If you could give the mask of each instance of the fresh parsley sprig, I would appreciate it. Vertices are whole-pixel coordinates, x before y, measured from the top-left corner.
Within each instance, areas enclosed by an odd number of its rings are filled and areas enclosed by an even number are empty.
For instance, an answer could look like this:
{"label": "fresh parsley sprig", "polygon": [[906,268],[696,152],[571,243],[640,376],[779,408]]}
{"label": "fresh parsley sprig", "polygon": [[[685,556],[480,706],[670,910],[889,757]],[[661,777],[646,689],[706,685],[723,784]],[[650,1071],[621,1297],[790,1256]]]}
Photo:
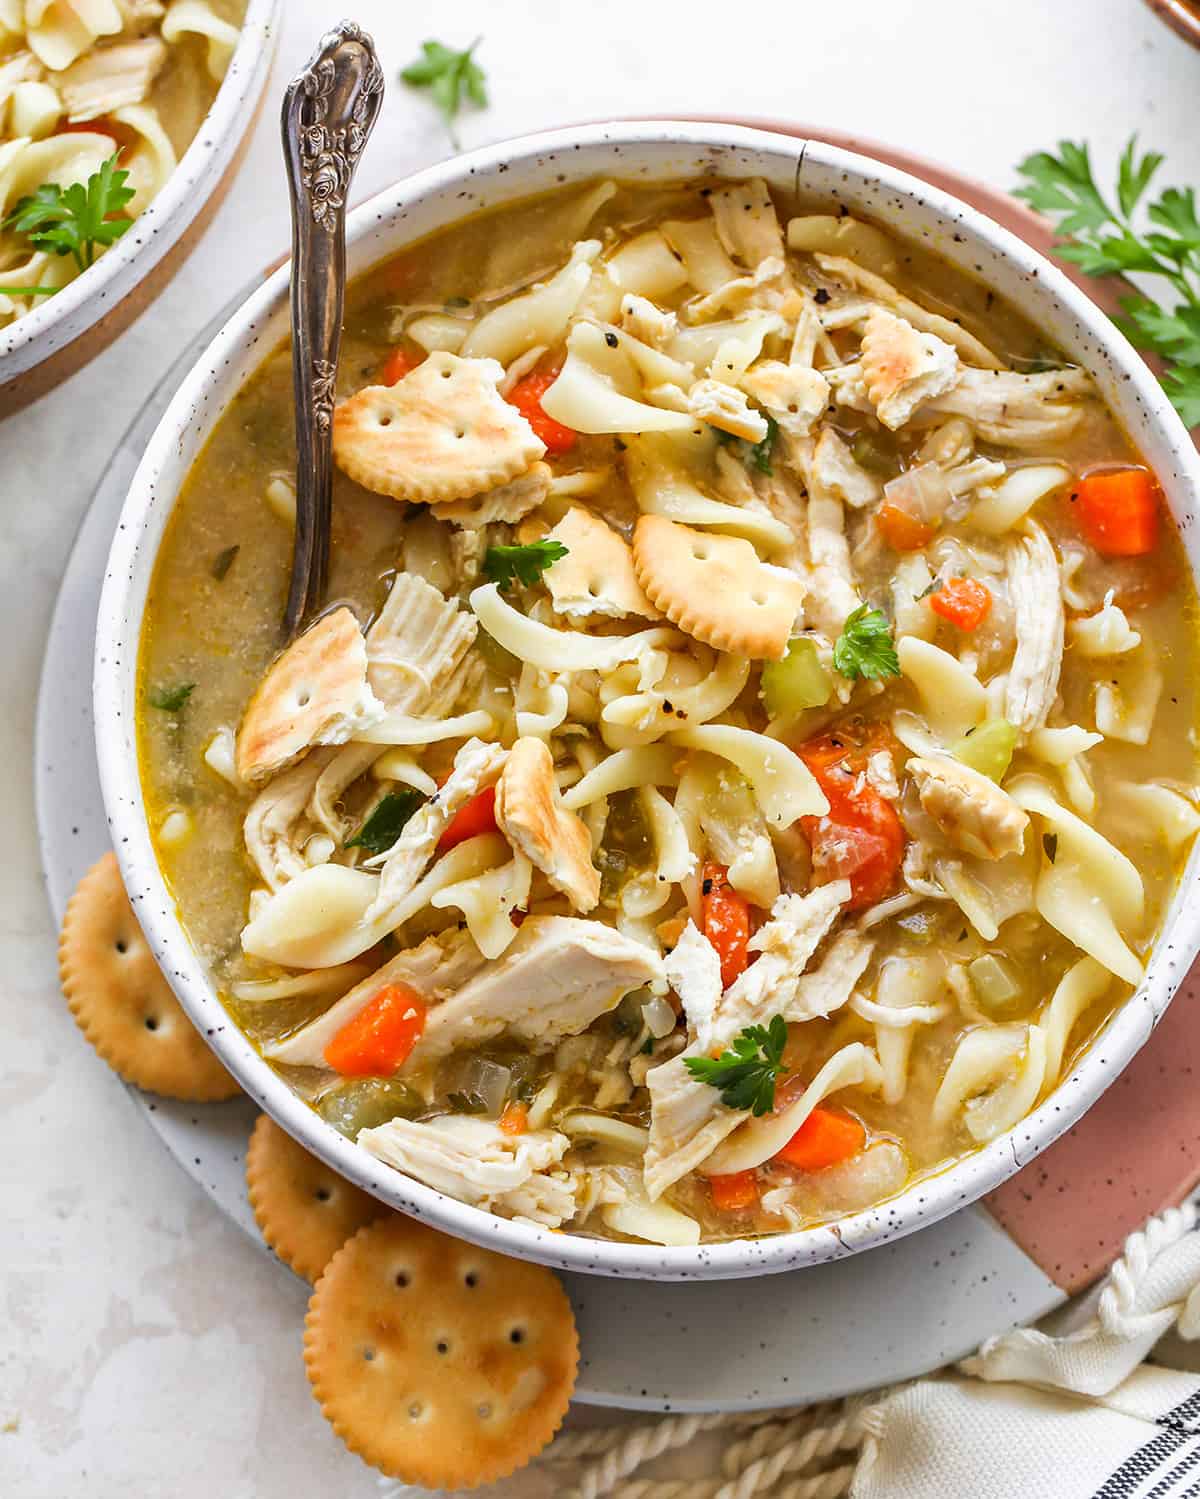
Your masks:
{"label": "fresh parsley sprig", "polygon": [[3,228],[27,238],[33,248],[60,256],[70,255],[81,272],[91,267],[99,251],[108,247],[128,231],[133,221],[122,213],[136,193],[125,185],[130,173],[117,167],[118,156],[114,152],[85,183],[74,183],[65,188],[53,183],[43,183],[33,194],[21,199],[3,222]]}
{"label": "fresh parsley sprig", "polygon": [[174,715],[180,713],[194,692],[196,684],[192,682],[184,682],[174,685],[151,689],[148,694],[148,700],[151,706],[157,709]]}
{"label": "fresh parsley sprig", "polygon": [[834,648],[833,659],[836,670],[849,679],[864,678],[870,680],[900,675],[900,666],[889,623],[883,612],[862,604],[848,616]]}
{"label": "fresh parsley sprig", "polygon": [[744,463],[767,476],[773,476],[773,452],[778,432],[778,425],[775,419],[768,414],[766,418],[767,430],[765,437],[759,443],[751,443],[719,428],[713,429],[719,443],[734,448]]}
{"label": "fresh parsley sprig", "polygon": [[533,586],[539,582],[545,570],[556,561],[568,554],[568,548],[558,541],[543,540],[525,545],[499,545],[488,547],[483,562],[483,570],[488,579],[504,590],[518,582],[526,586]]}
{"label": "fresh parsley sprig", "polygon": [[386,793],[375,806],[355,835],[344,844],[345,848],[362,847],[372,856],[388,852],[396,842],[407,823],[426,799],[415,789],[406,787],[398,791]]}
{"label": "fresh parsley sprig", "polygon": [[412,87],[428,87],[433,100],[444,118],[452,144],[459,149],[453,124],[461,107],[463,95],[478,107],[486,107],[488,100],[485,83],[485,74],[472,56],[482,40],[478,37],[466,50],[456,51],[435,40],[424,41],[422,48],[423,56],[401,71],[400,78]]}
{"label": "fresh parsley sprig", "polygon": [[1159,354],[1166,366],[1162,383],[1187,426],[1200,426],[1200,228],[1195,189],[1168,187],[1149,203],[1144,200],[1164,157],[1157,152],[1138,153],[1136,135],[1129,140],[1120,158],[1113,202],[1096,185],[1087,144],[1060,140],[1057,154],[1041,151],[1026,158],[1017,169],[1024,181],[1016,195],[1053,220],[1057,233],[1069,241],[1055,249],[1059,256],[1078,265],[1087,275],[1138,274],[1162,278],[1173,292],[1172,305],[1166,307],[1140,291],[1121,300],[1122,314],[1115,320],[1134,346]]}
{"label": "fresh parsley sprig", "polygon": [[755,1025],[747,1027],[733,1040],[732,1045],[717,1057],[692,1057],[686,1059],[686,1066],[692,1077],[719,1090],[722,1102],[730,1109],[749,1111],[756,1116],[768,1115],[774,1108],[776,1079],[787,1071],[782,1060],[788,1037],[787,1028],[782,1016],[776,1014],[767,1026]]}

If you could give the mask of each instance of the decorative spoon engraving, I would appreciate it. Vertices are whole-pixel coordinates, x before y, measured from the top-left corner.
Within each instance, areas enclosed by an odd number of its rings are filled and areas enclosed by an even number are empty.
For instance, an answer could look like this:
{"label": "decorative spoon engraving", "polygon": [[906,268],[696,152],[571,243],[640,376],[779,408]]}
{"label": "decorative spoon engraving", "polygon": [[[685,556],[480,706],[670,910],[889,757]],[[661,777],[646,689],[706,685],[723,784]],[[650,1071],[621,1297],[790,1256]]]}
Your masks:
{"label": "decorative spoon engraving", "polygon": [[287,88],[282,109],[282,136],[290,190],[292,219],[291,304],[293,381],[296,427],[296,524],[291,583],[283,624],[289,641],[321,605],[327,580],[332,502],[332,419],[345,290],[345,210],[352,178],[379,111],[385,80],[371,38],[355,24],[345,20],[324,36],[309,63]]}

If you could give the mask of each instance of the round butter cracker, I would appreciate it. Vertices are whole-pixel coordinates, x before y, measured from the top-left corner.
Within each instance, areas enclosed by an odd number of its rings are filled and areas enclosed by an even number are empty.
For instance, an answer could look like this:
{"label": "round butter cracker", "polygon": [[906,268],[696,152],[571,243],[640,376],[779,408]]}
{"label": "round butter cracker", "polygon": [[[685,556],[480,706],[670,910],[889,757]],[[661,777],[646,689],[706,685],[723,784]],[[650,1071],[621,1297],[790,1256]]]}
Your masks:
{"label": "round butter cracker", "polygon": [[459,1242],[407,1217],[392,1215],[366,1227],[334,1255],[311,1297],[303,1342],[307,1372],[321,1410],[348,1448],[390,1477],[434,1489],[461,1489],[496,1481],[526,1464],[551,1441],[566,1413],[578,1368],[578,1340],[572,1309],[560,1282],[550,1270]]}
{"label": "round butter cracker", "polygon": [[246,1160],[246,1176],[249,1200],[263,1238],[275,1254],[297,1274],[312,1283],[317,1280],[336,1251],[362,1227],[387,1211],[377,1200],[352,1185],[301,1146],[266,1114],[259,1116],[249,1142]]}
{"label": "round butter cracker", "polygon": [[97,1052],[126,1082],[167,1097],[198,1102],[222,1100],[236,1096],[240,1090],[183,1011],[150,950],[127,897],[114,854],[109,852],[82,878],[68,905],[58,943],[61,987],[76,1023]]}
{"label": "round butter cracker", "polygon": [[780,568],[760,561],[752,545],[742,538],[699,531],[661,516],[643,513],[636,524],[632,549],[636,578],[650,601],[673,625],[715,649],[754,659],[778,660],[784,656],[806,590],[800,579]]}

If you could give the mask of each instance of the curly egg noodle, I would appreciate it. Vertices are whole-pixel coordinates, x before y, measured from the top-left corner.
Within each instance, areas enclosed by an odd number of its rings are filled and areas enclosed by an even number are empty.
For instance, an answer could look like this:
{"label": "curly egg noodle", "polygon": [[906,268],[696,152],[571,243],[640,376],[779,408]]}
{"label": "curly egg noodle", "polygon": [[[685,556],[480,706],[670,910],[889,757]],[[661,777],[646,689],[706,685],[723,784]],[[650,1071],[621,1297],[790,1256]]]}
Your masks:
{"label": "curly egg noodle", "polygon": [[[351,289],[334,436],[337,482],[329,609],[283,653],[276,635],[294,527],[287,350],[272,355],[223,417],[185,486],[159,557],[142,640],[141,763],[160,858],[192,939],[237,1023],[312,1108],[394,1170],[496,1215],[571,1232],[676,1245],[803,1228],[876,1203],[1010,1129],[1051,1094],[1076,1056],[1136,985],[1197,828],[1194,596],[1163,496],[1090,383],[994,295],[923,251],[827,205],[790,202],[752,182],[591,183],[464,222],[376,268]],[[175,0],[160,24],[164,39],[203,7]]]}
{"label": "curly egg noodle", "polygon": [[47,185],[63,189],[86,182],[115,154],[132,196],[121,212],[133,219],[149,205],[175,168],[215,95],[237,42],[245,0],[0,0],[0,289],[0,327],[29,311],[80,273],[82,268],[73,257],[36,245],[10,221],[17,206]]}

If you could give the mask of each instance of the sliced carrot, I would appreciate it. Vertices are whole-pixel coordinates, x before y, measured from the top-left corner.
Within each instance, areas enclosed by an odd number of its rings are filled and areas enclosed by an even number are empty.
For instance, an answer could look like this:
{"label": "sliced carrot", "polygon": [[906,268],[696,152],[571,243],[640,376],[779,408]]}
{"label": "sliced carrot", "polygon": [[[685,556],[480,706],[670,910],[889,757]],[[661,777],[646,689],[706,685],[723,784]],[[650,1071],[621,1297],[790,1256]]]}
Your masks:
{"label": "sliced carrot", "polygon": [[422,358],[411,353],[401,346],[396,346],[388,356],[381,368],[379,378],[381,384],[391,387],[414,369],[422,362]]}
{"label": "sliced carrot", "polygon": [[731,1174],[710,1176],[709,1181],[713,1204],[720,1212],[741,1211],[757,1206],[760,1196],[756,1170],[751,1169]]}
{"label": "sliced carrot", "polygon": [[729,885],[727,866],[707,862],[703,865],[701,898],[703,931],[720,958],[722,987],[727,989],[747,966],[750,929],[750,911],[747,899]]}
{"label": "sliced carrot", "polygon": [[1140,556],[1152,551],[1157,543],[1159,520],[1159,490],[1154,476],[1142,467],[1094,472],[1080,480],[1072,494],[1081,528],[1087,540],[1103,555],[1113,557]]}
{"label": "sliced carrot", "polygon": [[826,883],[845,877],[851,884],[850,910],[864,909],[882,899],[894,885],[903,857],[905,834],[896,810],[863,776],[871,752],[886,746],[891,735],[866,725],[860,735],[849,725],[798,746],[798,751],[829,801],[827,815],[800,818],[800,826],[811,845],[814,869],[819,880]]}
{"label": "sliced carrot", "polygon": [[885,501],[876,511],[876,523],[885,542],[895,551],[904,552],[922,550],[934,536],[934,528],[902,507]]}
{"label": "sliced carrot", "polygon": [[866,1136],[863,1126],[855,1119],[845,1114],[818,1107],[814,1109],[794,1136],[773,1158],[806,1171],[817,1171],[851,1158],[864,1148]]}
{"label": "sliced carrot", "polygon": [[929,596],[929,605],[934,612],[963,631],[974,631],[987,617],[991,610],[993,599],[990,591],[984,584],[973,578],[955,578],[947,581]]}
{"label": "sliced carrot", "polygon": [[516,383],[505,398],[517,408],[530,424],[551,455],[563,454],[575,446],[579,433],[546,415],[541,405],[541,398],[558,377],[559,368],[532,372]]}
{"label": "sliced carrot", "polygon": [[515,1136],[525,1133],[528,1129],[528,1109],[526,1104],[517,1099],[508,1103],[499,1117],[498,1124],[500,1130],[506,1134]]}
{"label": "sliced carrot", "polygon": [[358,1014],[340,1029],[325,1048],[324,1055],[326,1062],[339,1073],[350,1076],[391,1076],[407,1059],[424,1030],[427,1010],[424,1001],[415,991],[403,984],[388,984],[376,992]]}
{"label": "sliced carrot", "polygon": [[487,833],[497,831],[495,811],[496,786],[484,789],[471,798],[453,817],[439,838],[437,846],[438,850],[444,852],[469,839]]}

